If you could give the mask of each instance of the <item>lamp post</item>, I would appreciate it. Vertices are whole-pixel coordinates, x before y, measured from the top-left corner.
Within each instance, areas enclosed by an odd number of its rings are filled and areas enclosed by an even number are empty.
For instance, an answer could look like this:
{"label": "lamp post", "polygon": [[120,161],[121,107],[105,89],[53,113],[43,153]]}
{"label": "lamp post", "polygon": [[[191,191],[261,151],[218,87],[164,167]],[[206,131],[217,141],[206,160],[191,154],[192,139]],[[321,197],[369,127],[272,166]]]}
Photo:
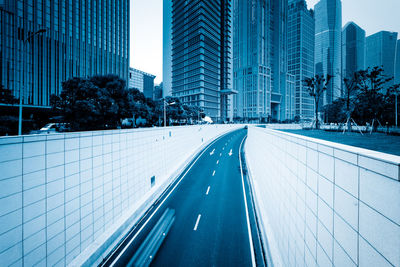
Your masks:
{"label": "lamp post", "polygon": [[[22,85],[20,85],[19,96],[19,112],[18,131],[18,135],[22,135],[22,112],[23,98],[23,94],[25,86],[25,57],[23,57],[22,69],[22,73],[23,77]],[[25,47],[28,40],[33,37],[37,34],[41,33],[46,32],[46,29],[41,29],[29,35],[23,42],[23,54],[25,55]]]}
{"label": "lamp post", "polygon": [[398,92],[397,90],[395,97],[395,125],[397,129],[398,125],[398,104],[397,100],[398,102],[397,98],[398,96]]}
{"label": "lamp post", "polygon": [[169,103],[163,99],[164,109],[164,127],[166,127],[166,106],[168,106],[176,104],[176,102]]}
{"label": "lamp post", "polygon": [[200,122],[200,114],[204,112],[203,111],[200,107],[198,110],[198,125]]}

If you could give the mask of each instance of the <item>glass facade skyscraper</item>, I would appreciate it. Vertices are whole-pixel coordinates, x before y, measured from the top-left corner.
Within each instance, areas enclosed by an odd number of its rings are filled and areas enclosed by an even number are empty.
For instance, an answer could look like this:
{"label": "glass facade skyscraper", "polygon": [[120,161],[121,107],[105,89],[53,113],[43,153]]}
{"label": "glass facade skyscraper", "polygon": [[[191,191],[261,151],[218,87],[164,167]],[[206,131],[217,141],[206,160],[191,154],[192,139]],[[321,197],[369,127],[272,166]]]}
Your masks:
{"label": "glass facade skyscraper", "polygon": [[229,94],[233,93],[231,85],[231,13],[232,11],[231,0],[198,0],[194,1],[178,0],[172,0],[172,95],[179,98],[185,104],[199,106],[207,116],[209,116],[215,120],[227,120],[229,107],[228,98]]}
{"label": "glass facade skyscraper", "polygon": [[329,84],[327,89],[324,93],[321,106],[331,103],[342,95],[341,84],[341,47],[342,43],[341,39],[342,33],[342,5],[341,0],[320,0],[315,6],[315,73],[321,75],[329,75],[333,76]]}
{"label": "glass facade skyscraper", "polygon": [[284,120],[294,117],[294,77],[287,72],[287,0],[235,0],[234,5],[233,53],[234,71],[234,89],[239,93],[234,98],[234,117],[240,118],[265,120],[271,118],[277,120]]}
{"label": "glass facade skyscraper", "polygon": [[314,52],[315,30],[314,11],[308,9],[305,0],[289,0],[288,13],[288,69],[291,74],[295,76],[295,115],[300,117],[302,119],[308,118],[309,119],[314,117],[314,99],[309,95],[308,91],[303,82],[306,78],[314,77]]}
{"label": "glass facade skyscraper", "polygon": [[131,68],[129,68],[129,80],[128,87],[131,89],[136,89],[143,93],[146,98],[150,98],[153,99],[154,87],[154,80],[156,76],[142,71],[137,69]]}
{"label": "glass facade skyscraper", "polygon": [[[23,93],[24,104],[36,106],[49,106],[50,95],[60,93],[62,82],[72,77],[85,77],[100,74],[116,74],[128,82],[129,42],[129,0],[71,0],[67,1],[61,0],[2,0],[0,4],[0,83],[6,88],[12,90],[15,96],[19,98],[19,90],[22,85],[22,78],[26,78],[25,87]],[[24,44],[24,39],[41,29],[45,28],[46,32],[35,35]]]}
{"label": "glass facade skyscraper", "polygon": [[353,22],[348,22],[344,27],[342,33],[342,75],[345,77],[351,77],[356,71],[365,69],[365,50],[366,34],[363,29]]}
{"label": "glass facade skyscraper", "polygon": [[395,84],[400,84],[400,38],[397,42],[396,50],[395,71],[395,81],[394,79]]}
{"label": "glass facade skyscraper", "polygon": [[171,38],[172,34],[172,0],[163,0],[163,97],[172,96],[172,42]]}
{"label": "glass facade skyscraper", "polygon": [[[398,34],[399,33],[395,32],[382,31],[369,36],[366,39],[366,67],[372,68],[376,66],[382,66],[384,70],[384,74],[388,77],[394,77],[395,63],[395,57],[397,38]],[[393,80],[386,84],[388,87],[394,84]]]}

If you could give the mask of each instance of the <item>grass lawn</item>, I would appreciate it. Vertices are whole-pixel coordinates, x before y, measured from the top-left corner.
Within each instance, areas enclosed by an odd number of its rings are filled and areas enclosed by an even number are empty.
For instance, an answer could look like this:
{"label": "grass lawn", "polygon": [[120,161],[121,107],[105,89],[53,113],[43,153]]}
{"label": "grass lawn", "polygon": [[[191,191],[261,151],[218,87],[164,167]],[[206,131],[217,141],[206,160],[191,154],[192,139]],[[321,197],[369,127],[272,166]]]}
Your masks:
{"label": "grass lawn", "polygon": [[396,136],[388,135],[380,133],[366,134],[362,135],[358,133],[348,133],[342,134],[342,132],[331,132],[320,130],[282,130],[282,131],[306,136],[314,138],[322,139],[328,141],[335,142],[343,144],[377,151],[396,155],[400,155],[400,136]]}

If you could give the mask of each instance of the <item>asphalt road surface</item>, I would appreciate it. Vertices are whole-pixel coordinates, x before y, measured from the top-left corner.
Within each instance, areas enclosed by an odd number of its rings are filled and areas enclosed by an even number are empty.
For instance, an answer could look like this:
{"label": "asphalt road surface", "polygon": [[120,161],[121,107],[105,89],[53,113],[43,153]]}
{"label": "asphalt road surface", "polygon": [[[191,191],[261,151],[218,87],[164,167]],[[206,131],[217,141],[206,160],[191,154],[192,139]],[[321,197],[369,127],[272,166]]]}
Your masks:
{"label": "asphalt road surface", "polygon": [[105,265],[118,266],[126,265],[132,258],[142,243],[152,243],[145,240],[167,209],[174,211],[175,217],[170,223],[169,231],[165,235],[155,255],[151,255],[151,266],[252,266],[261,265],[261,247],[258,241],[256,224],[247,179],[242,177],[239,150],[247,134],[247,129],[241,129],[225,135],[218,139],[206,148],[188,167],[149,211],[131,234],[131,242],[125,241],[123,252],[116,253]]}

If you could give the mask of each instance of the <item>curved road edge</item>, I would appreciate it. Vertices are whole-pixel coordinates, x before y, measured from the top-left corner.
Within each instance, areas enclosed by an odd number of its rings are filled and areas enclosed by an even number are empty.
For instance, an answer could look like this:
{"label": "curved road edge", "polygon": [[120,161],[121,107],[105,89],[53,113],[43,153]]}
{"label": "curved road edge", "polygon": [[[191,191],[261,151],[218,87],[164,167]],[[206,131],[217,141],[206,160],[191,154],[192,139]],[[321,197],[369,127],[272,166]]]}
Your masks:
{"label": "curved road edge", "polygon": [[257,206],[254,197],[254,187],[251,180],[247,166],[244,147],[247,139],[247,135],[243,140],[240,146],[239,151],[239,156],[241,172],[243,185],[243,189],[245,193],[246,201],[245,199],[246,207],[248,214],[248,225],[254,226],[248,230],[252,232],[248,234],[251,236],[251,245],[253,252],[255,266],[273,266],[271,261],[269,263],[269,256],[266,252],[263,240],[263,236],[259,218],[258,217]]}
{"label": "curved road edge", "polygon": [[[267,219],[263,212],[262,213],[263,208],[261,203],[257,199],[257,195],[259,195],[259,192],[256,188],[257,184],[254,180],[251,173],[251,166],[248,161],[246,157],[246,143],[242,148],[241,152],[244,156],[242,158],[244,166],[244,170],[246,174],[247,184],[251,189],[246,191],[251,193],[251,201],[253,209],[254,216],[253,218],[257,221],[255,225],[257,225],[256,233],[252,236],[257,235],[258,242],[261,248],[263,255],[261,256],[264,262],[264,266],[272,267],[276,265],[277,266],[283,266],[282,262],[278,255],[279,255],[279,251],[275,245],[276,244]],[[259,261],[257,263],[261,261],[258,256]]]}

